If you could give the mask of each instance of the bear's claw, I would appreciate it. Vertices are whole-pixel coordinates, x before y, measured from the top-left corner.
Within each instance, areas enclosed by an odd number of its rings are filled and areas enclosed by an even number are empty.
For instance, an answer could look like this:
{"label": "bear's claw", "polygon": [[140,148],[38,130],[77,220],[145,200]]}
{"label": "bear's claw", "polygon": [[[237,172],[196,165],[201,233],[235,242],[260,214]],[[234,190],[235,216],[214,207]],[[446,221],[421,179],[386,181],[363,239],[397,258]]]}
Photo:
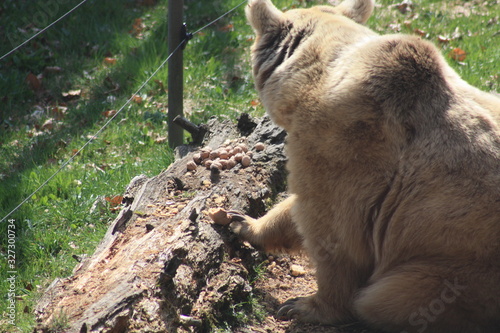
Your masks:
{"label": "bear's claw", "polygon": [[299,314],[300,312],[298,308],[296,302],[301,298],[294,298],[288,300],[284,303],[282,305],[278,311],[276,317],[281,320],[290,320],[296,318]]}

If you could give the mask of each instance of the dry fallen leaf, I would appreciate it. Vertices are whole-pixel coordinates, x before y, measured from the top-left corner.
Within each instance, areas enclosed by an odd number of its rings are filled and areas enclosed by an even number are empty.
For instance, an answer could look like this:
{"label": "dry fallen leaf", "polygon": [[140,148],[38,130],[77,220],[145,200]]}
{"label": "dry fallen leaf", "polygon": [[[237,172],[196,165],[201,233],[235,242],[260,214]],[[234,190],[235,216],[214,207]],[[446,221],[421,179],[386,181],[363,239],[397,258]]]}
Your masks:
{"label": "dry fallen leaf", "polygon": [[51,118],[49,118],[42,124],[41,129],[43,130],[47,130],[49,131],[53,129],[54,127],[54,120]]}
{"label": "dry fallen leaf", "polygon": [[143,100],[142,97],[138,96],[139,95],[134,95],[132,99],[135,103],[140,104],[141,104]]}
{"label": "dry fallen leaf", "polygon": [[424,37],[428,34],[426,32],[420,29],[416,28],[415,30],[414,28],[414,32],[417,34],[422,37]]}
{"label": "dry fallen leaf", "polygon": [[33,91],[39,91],[41,88],[41,83],[38,77],[32,73],[29,73],[26,78],[25,81]]}
{"label": "dry fallen leaf", "polygon": [[103,116],[107,118],[110,118],[114,116],[117,112],[117,110],[109,110],[102,112]]}
{"label": "dry fallen leaf", "polygon": [[395,5],[394,6],[403,14],[410,12],[414,9],[414,5],[412,1],[408,0],[405,0],[400,3]]}
{"label": "dry fallen leaf", "polygon": [[438,37],[438,42],[441,43],[446,44],[450,42],[451,40],[452,39],[441,35],[439,36]]}
{"label": "dry fallen leaf", "polygon": [[232,31],[234,27],[233,24],[229,24],[225,26],[224,26],[218,29],[221,31],[225,32]]}
{"label": "dry fallen leaf", "polygon": [[450,58],[451,58],[457,61],[463,61],[466,59],[467,53],[463,50],[459,48],[454,48],[449,54]]}
{"label": "dry fallen leaf", "polygon": [[110,203],[111,207],[115,207],[121,204],[123,199],[123,196],[114,196],[112,197],[105,197],[105,200]]}
{"label": "dry fallen leaf", "polygon": [[56,120],[61,120],[65,117],[68,108],[64,106],[57,105],[57,106],[52,107],[50,110],[51,115],[53,115]]}
{"label": "dry fallen leaf", "polygon": [[169,139],[166,137],[158,137],[155,139],[155,143],[160,144],[164,143]]}
{"label": "dry fallen leaf", "polygon": [[107,58],[104,58],[104,63],[109,65],[113,65],[116,64],[117,60],[116,58],[109,57],[105,57]]}
{"label": "dry fallen leaf", "polygon": [[260,105],[260,101],[258,100],[253,100],[250,102],[251,106],[257,107],[256,106]]}
{"label": "dry fallen leaf", "polygon": [[81,93],[81,89],[77,89],[75,90],[71,90],[67,92],[63,92],[62,95],[63,97],[68,98],[73,98],[80,97]]}
{"label": "dry fallen leaf", "polygon": [[158,85],[159,89],[164,90],[165,90],[163,82],[161,80],[155,79],[154,82]]}
{"label": "dry fallen leaf", "polygon": [[131,34],[135,36],[135,37],[139,36],[145,27],[141,18],[136,18],[138,19],[135,19],[131,30],[128,32]]}

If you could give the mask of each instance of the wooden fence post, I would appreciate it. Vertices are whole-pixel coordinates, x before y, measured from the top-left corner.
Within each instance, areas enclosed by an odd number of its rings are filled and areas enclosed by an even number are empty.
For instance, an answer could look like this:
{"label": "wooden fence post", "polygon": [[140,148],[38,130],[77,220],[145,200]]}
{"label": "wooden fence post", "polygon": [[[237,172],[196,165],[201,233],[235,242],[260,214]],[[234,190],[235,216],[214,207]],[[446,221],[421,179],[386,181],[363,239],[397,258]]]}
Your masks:
{"label": "wooden fence post", "polygon": [[[169,145],[172,149],[183,144],[183,129],[172,121],[178,116],[183,116],[183,52],[181,47],[170,57],[168,65],[168,137]],[[184,0],[168,0],[168,51],[170,55],[183,39],[183,8]]]}

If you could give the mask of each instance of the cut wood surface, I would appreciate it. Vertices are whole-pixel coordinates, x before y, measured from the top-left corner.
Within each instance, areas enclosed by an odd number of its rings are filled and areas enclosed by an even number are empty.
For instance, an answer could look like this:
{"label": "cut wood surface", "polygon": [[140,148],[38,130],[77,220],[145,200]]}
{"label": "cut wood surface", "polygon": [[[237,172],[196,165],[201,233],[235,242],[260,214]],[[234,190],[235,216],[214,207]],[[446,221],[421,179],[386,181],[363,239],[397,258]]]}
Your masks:
{"label": "cut wood surface", "polygon": [[[254,120],[243,114],[237,123],[212,119],[208,123],[208,132],[202,147],[183,146],[178,149],[178,159],[157,177],[136,176],[125,190],[122,208],[93,255],[85,259],[76,266],[71,276],[55,280],[45,292],[36,309],[38,325],[35,331],[42,332],[333,332],[369,332],[354,325],[337,328],[278,321],[273,316],[280,303],[291,297],[302,296],[314,292],[315,285],[313,271],[304,257],[268,256],[237,240],[228,227],[214,224],[208,215],[210,209],[238,210],[255,217],[262,216],[276,200],[285,197],[286,179],[284,145],[286,134],[266,117]],[[198,163],[188,171],[187,166],[203,146],[214,149],[245,144],[252,155],[250,165],[245,167],[240,162],[230,169],[208,168]]]}

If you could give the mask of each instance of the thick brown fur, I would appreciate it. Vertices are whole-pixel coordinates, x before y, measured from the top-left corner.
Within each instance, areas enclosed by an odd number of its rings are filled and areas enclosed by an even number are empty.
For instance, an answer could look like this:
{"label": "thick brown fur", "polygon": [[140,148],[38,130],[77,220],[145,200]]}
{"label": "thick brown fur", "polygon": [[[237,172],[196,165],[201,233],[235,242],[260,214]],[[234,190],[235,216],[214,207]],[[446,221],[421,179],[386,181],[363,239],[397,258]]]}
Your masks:
{"label": "thick brown fur", "polygon": [[287,145],[290,198],[257,220],[242,216],[231,227],[241,237],[259,247],[271,251],[304,249],[316,264],[318,289],[314,296],[292,300],[284,304],[278,314],[283,317],[295,317],[303,321],[336,324],[354,320],[391,332],[500,332],[500,132],[498,122],[500,115],[500,99],[466,84],[447,64],[435,46],[414,36],[400,35],[380,36],[364,26],[373,9],[372,0],[349,0],[337,7],[322,6],[281,12],[268,0],[249,0],[247,16],[257,35],[252,51],[255,82],[262,101],[272,119],[288,131]]}

